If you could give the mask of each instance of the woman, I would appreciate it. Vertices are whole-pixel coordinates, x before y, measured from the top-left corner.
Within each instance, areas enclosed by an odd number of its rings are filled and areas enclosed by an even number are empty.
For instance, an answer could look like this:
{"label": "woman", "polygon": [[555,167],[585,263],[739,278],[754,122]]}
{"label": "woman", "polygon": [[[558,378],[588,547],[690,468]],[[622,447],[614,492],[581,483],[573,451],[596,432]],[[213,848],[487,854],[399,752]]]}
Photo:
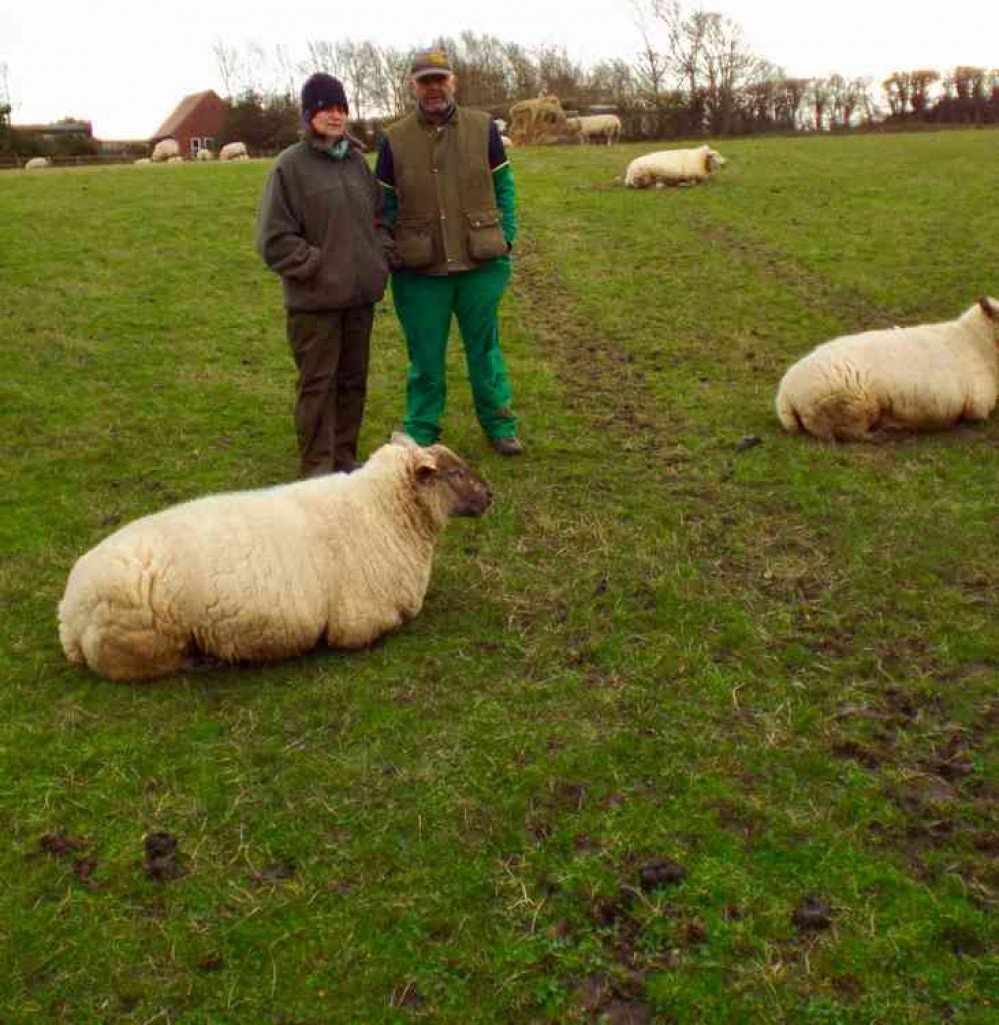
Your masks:
{"label": "woman", "polygon": [[357,140],[347,132],[349,108],[343,85],[329,74],[315,73],[305,82],[301,95],[303,139],[279,154],[269,176],[259,211],[257,247],[266,264],[283,278],[287,332],[298,372],[295,418],[300,458],[301,478],[358,468],[357,443],[364,410],[374,304],[384,295],[392,238],[383,217],[381,194]]}

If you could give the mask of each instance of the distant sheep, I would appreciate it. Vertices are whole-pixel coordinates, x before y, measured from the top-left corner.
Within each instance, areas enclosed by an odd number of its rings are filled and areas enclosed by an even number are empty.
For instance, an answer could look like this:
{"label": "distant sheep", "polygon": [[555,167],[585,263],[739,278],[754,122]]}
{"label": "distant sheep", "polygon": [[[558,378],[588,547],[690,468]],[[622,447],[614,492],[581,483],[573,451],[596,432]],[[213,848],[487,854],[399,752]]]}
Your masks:
{"label": "distant sheep", "polygon": [[179,156],[180,152],[179,145],[175,139],[171,138],[165,138],[156,143],[151,155],[152,162],[164,162],[173,157]]}
{"label": "distant sheep", "polygon": [[577,136],[581,143],[605,141],[608,146],[619,140],[622,128],[621,120],[617,115],[609,114],[567,118],[567,124],[570,131]]}
{"label": "distant sheep", "polygon": [[956,320],[905,328],[895,327],[836,338],[817,347],[786,371],[777,391],[776,408],[782,426],[791,433],[803,431],[825,440],[879,441],[887,430],[916,429],[942,429],[961,420],[985,421],[996,405],[999,388],[999,301],[984,297]]}
{"label": "distant sheep", "polygon": [[204,162],[214,160],[214,153],[207,147],[200,147],[197,153],[196,160]]}
{"label": "distant sheep", "polygon": [[179,155],[168,157],[166,163],[171,164],[183,163],[185,162],[183,157]]}
{"label": "distant sheep", "polygon": [[58,612],[60,638],[67,659],[114,680],[138,680],[168,674],[197,663],[199,654],[228,661],[270,661],[306,652],[324,641],[331,646],[359,648],[419,613],[430,579],[435,539],[451,516],[480,516],[492,502],[489,486],[445,446],[421,447],[398,443],[383,446],[354,474],[334,474],[265,489],[204,497],[139,519],[118,530],[79,559],[71,571]]}
{"label": "distant sheep", "polygon": [[145,157],[134,160],[134,165],[151,165],[152,161],[150,157]]}
{"label": "distant sheep", "polygon": [[658,151],[635,158],[628,166],[624,185],[635,188],[645,188],[697,183],[706,179],[717,169],[727,162],[718,152],[706,145],[697,148]]}
{"label": "distant sheep", "polygon": [[248,152],[245,143],[241,142],[232,142],[223,146],[218,154],[221,161],[244,160],[249,158]]}
{"label": "distant sheep", "polygon": [[39,156],[29,159],[25,165],[25,170],[35,170],[47,168],[51,166],[51,161],[46,157]]}

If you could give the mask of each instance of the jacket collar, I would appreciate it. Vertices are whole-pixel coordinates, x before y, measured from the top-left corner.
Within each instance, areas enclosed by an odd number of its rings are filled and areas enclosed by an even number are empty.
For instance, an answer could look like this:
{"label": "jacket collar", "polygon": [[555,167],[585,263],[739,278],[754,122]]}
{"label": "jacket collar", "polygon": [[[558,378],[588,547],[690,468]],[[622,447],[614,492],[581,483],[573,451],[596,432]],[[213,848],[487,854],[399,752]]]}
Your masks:
{"label": "jacket collar", "polygon": [[427,127],[442,127],[449,124],[456,123],[458,107],[452,100],[450,109],[442,120],[429,119],[421,106],[417,103],[416,110],[417,118],[422,126]]}
{"label": "jacket collar", "polygon": [[[311,127],[306,127],[303,131],[302,135],[304,141],[308,143],[310,147],[325,154],[331,146],[326,138],[313,131]],[[363,142],[356,136],[349,132],[345,132],[345,136],[349,143],[351,149],[363,153],[367,151],[367,149]]]}

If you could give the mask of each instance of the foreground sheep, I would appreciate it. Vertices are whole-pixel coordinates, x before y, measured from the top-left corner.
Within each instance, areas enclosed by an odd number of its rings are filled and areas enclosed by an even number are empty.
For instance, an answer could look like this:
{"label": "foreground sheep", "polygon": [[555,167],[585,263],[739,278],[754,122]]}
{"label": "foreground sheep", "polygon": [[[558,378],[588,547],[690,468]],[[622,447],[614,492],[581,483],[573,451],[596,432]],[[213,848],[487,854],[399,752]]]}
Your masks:
{"label": "foreground sheep", "polygon": [[51,166],[51,162],[49,158],[40,156],[29,159],[25,165],[25,170],[35,170],[47,168]]}
{"label": "foreground sheep", "polygon": [[629,165],[626,172],[625,183],[628,187],[645,188],[697,183],[706,179],[718,168],[725,165],[726,161],[719,153],[706,145],[697,148],[659,151],[635,158]]}
{"label": "foreground sheep", "polygon": [[609,114],[602,115],[592,115],[568,118],[567,125],[570,131],[578,137],[581,144],[605,140],[608,146],[619,139],[622,128],[621,120],[617,115]]}
{"label": "foreground sheep", "polygon": [[245,160],[249,158],[248,151],[244,142],[232,142],[223,146],[219,153],[219,161]]}
{"label": "foreground sheep", "polygon": [[837,338],[822,344],[791,367],[780,382],[776,399],[777,414],[784,428],[791,433],[804,431],[825,440],[876,441],[883,437],[880,431],[896,429],[942,429],[962,419],[985,421],[996,405],[999,388],[999,301],[984,297],[955,321],[904,328],[893,328]]}
{"label": "foreground sheep", "polygon": [[351,475],[335,474],[267,489],[211,496],[183,504],[137,520],[116,532],[79,559],[71,571],[59,610],[59,633],[67,659],[115,680],[142,679],[172,673],[196,662],[199,653],[225,660],[274,660],[306,652],[324,641],[331,646],[359,647],[406,622],[420,611],[430,578],[435,538],[451,516],[480,516],[492,502],[489,487],[446,447],[388,444],[377,450],[363,467]]}
{"label": "foreground sheep", "polygon": [[179,145],[175,139],[171,138],[167,138],[159,141],[155,146],[151,155],[152,162],[165,162],[172,158],[180,155]]}

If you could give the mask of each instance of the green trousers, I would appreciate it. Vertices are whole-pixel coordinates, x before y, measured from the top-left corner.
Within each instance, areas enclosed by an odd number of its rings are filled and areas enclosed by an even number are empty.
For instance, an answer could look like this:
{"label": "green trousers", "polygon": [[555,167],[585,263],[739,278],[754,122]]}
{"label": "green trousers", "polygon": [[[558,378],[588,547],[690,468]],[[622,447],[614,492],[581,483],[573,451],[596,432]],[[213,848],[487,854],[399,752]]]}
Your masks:
{"label": "green trousers", "polygon": [[469,271],[443,276],[427,276],[404,270],[392,274],[393,301],[407,342],[410,365],[407,381],[407,410],[403,429],[421,445],[435,444],[440,435],[440,422],[446,403],[446,349],[453,314],[457,319],[463,344],[477,418],[487,435],[497,438],[515,435],[517,421],[510,408],[511,390],[499,344],[497,310],[510,276],[510,259],[501,256]]}

